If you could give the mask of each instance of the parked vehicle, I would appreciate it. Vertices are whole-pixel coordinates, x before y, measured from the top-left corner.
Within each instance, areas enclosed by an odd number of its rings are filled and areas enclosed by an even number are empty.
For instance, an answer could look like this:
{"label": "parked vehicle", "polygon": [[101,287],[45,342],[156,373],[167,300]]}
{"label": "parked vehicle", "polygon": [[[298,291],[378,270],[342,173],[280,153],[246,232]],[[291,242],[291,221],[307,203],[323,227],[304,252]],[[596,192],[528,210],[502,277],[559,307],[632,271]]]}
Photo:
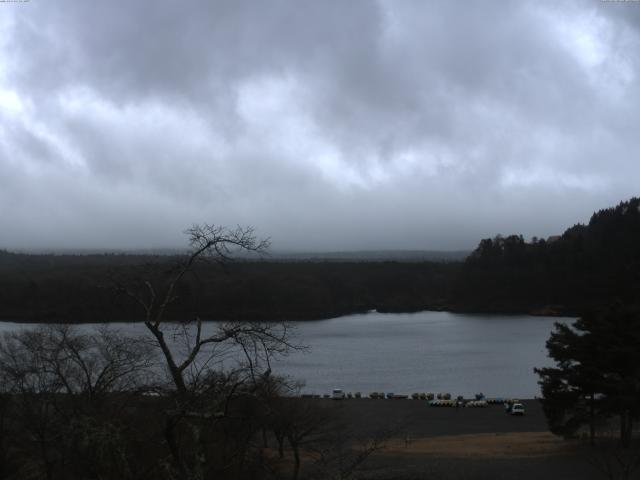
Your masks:
{"label": "parked vehicle", "polygon": [[346,398],[345,397],[345,394],[342,389],[335,389],[332,391],[332,395],[331,398],[335,400],[342,399]]}

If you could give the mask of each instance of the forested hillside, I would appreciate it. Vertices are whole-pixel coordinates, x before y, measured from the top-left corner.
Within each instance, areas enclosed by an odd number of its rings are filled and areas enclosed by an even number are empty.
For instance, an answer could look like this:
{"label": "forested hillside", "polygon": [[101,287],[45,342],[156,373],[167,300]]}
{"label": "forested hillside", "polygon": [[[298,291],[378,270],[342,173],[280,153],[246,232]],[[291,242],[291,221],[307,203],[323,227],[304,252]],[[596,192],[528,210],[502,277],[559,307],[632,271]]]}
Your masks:
{"label": "forested hillside", "polygon": [[[640,199],[634,198],[615,207],[597,211],[587,225],[574,225],[557,238],[526,240],[520,234],[482,240],[476,250],[463,262],[285,261],[236,261],[223,265],[202,262],[178,285],[177,298],[167,313],[171,319],[186,319],[197,315],[207,319],[301,320],[323,318],[373,309],[398,312],[428,309],[447,309],[455,311],[508,313],[575,314],[619,300],[625,303],[636,303],[640,297]],[[121,285],[143,285],[146,280],[160,289],[182,257],[155,255],[24,255],[0,251],[0,320],[59,322],[134,321],[143,317],[137,304],[118,290]]]}
{"label": "forested hillside", "polygon": [[[170,319],[183,320],[198,315],[204,319],[297,320],[324,318],[373,309],[384,311],[413,311],[434,308],[444,308],[451,295],[450,288],[461,263],[424,262],[295,262],[235,261],[222,266],[215,263],[200,263],[177,287],[177,298],[167,313]],[[168,281],[175,266],[183,259],[179,257],[110,255],[71,256],[38,255],[0,254],[0,320],[59,322],[133,321],[143,319],[143,313],[138,305],[118,289],[123,286],[145,289],[144,282],[148,280],[159,292]]]}
{"label": "forested hillside", "polygon": [[587,225],[576,225],[568,229],[558,238],[525,240],[518,235],[482,240],[477,248],[465,262],[455,282],[452,302],[456,309],[474,311],[576,313],[617,300],[636,303],[640,297],[640,199],[633,198],[612,208],[607,208],[594,213]]}

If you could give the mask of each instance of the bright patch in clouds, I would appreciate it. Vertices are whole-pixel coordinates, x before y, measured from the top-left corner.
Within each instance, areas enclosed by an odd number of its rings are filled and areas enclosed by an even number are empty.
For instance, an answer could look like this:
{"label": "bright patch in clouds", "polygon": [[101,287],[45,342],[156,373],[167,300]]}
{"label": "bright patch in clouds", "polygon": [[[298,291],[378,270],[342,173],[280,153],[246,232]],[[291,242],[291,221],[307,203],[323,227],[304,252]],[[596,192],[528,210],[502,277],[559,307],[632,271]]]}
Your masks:
{"label": "bright patch in clouds", "polygon": [[343,157],[342,153],[323,134],[321,126],[317,125],[311,115],[309,94],[298,80],[291,76],[258,78],[242,84],[238,88],[237,110],[243,122],[243,130],[242,148],[249,149],[258,145],[263,149],[267,147],[272,155],[295,164],[302,164],[308,168],[318,170],[322,178],[338,188],[343,189],[350,187],[366,187],[367,183],[366,174],[351,166]]}
{"label": "bright patch in clouds", "polygon": [[4,90],[0,89],[0,109],[4,114],[15,115],[24,113],[25,108],[24,104],[16,92],[12,90]]}
{"label": "bright patch in clouds", "polygon": [[610,25],[604,18],[600,17],[593,10],[574,17],[555,17],[555,24],[560,42],[565,45],[583,67],[588,68],[593,68],[602,64],[606,59],[610,52],[606,41],[611,35]]}
{"label": "bright patch in clouds", "polygon": [[507,168],[502,176],[501,181],[502,186],[506,188],[519,187],[523,187],[531,189],[537,189],[542,188],[562,191],[573,190],[592,192],[603,189],[607,187],[607,183],[605,179],[592,175],[582,175],[556,170],[550,167],[538,166],[530,168]]}

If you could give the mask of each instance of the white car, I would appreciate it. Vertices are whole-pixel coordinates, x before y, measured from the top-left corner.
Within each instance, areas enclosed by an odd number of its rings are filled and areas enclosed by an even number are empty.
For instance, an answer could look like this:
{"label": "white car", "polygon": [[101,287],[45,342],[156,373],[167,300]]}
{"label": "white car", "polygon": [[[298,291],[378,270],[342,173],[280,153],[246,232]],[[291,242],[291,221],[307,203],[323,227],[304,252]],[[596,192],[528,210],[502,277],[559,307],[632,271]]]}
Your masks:
{"label": "white car", "polygon": [[512,405],[511,410],[511,415],[520,415],[520,416],[525,414],[525,410],[524,406],[520,403],[516,403]]}
{"label": "white car", "polygon": [[345,398],[345,393],[340,389],[335,389],[332,391],[332,395],[331,398],[336,400]]}

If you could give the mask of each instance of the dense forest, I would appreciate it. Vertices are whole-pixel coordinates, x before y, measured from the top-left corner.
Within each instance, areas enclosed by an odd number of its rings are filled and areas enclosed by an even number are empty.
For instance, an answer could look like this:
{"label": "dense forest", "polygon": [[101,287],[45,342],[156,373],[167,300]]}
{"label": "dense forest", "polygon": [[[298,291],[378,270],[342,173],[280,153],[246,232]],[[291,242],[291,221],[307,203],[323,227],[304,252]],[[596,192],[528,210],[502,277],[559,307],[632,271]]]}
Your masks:
{"label": "dense forest", "polygon": [[[434,262],[274,262],[266,261],[234,261],[224,265],[202,262],[177,286],[177,298],[166,314],[173,320],[183,320],[198,315],[205,319],[275,320],[316,319],[375,309],[382,311],[413,311],[444,307],[451,296],[452,281],[460,268],[460,263]],[[0,257],[0,318],[5,320],[47,322],[133,321],[142,319],[142,312],[135,302],[119,291],[121,285],[139,285],[148,280],[159,289],[170,278],[174,268],[182,259],[178,257],[155,256],[97,255],[84,256],[22,255],[3,253]]]}
{"label": "dense forest", "polygon": [[[428,309],[445,309],[455,311],[550,314],[579,314],[585,310],[613,301],[635,302],[640,288],[640,199],[634,198],[615,207],[595,212],[587,225],[575,225],[558,237],[526,241],[520,234],[484,239],[465,261],[307,261],[239,260],[223,264],[200,262],[176,289],[177,298],[167,313],[168,318],[179,320],[199,316],[206,319],[264,320],[299,320],[323,318],[370,310],[404,312]],[[17,321],[64,322],[132,321],[143,318],[139,306],[121,292],[121,285],[142,285],[146,280],[160,288],[183,258],[179,256],[106,254],[102,255],[28,255],[0,251],[0,319]]]}
{"label": "dense forest", "polygon": [[593,214],[587,225],[578,224],[568,229],[559,237],[526,241],[520,235],[502,236],[482,240],[477,248],[467,259],[455,280],[452,300],[457,310],[501,312],[527,312],[557,314],[577,314],[617,301],[636,304],[640,287],[640,198],[633,198],[614,207],[601,210]]}

